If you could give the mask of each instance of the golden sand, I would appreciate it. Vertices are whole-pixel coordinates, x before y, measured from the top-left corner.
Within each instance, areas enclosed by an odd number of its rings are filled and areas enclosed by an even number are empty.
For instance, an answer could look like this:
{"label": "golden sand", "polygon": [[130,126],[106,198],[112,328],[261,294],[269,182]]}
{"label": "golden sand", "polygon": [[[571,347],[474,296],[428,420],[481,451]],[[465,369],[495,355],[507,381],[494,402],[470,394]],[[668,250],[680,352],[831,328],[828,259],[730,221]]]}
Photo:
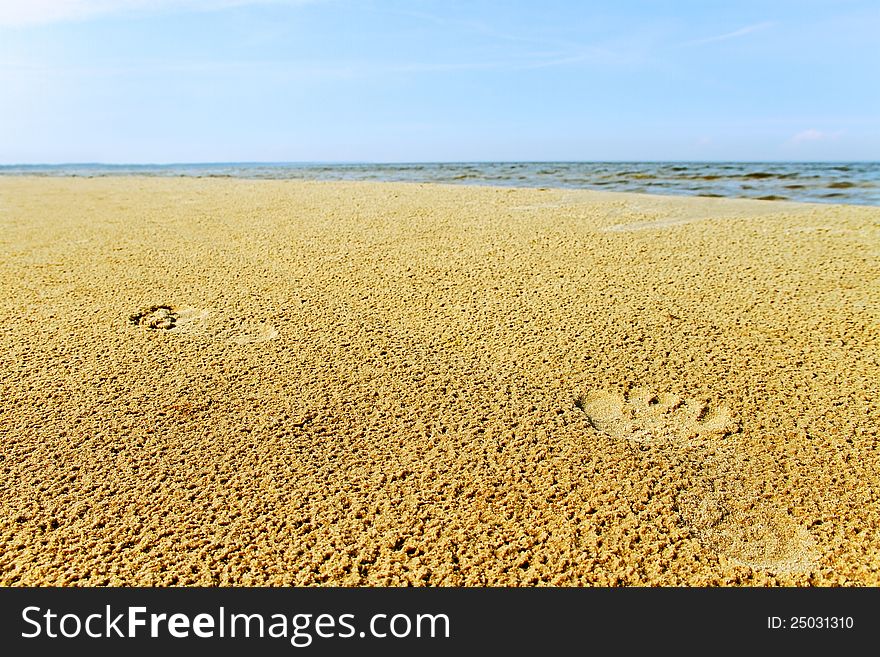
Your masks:
{"label": "golden sand", "polygon": [[878,439],[880,208],[563,191],[392,184],[149,178],[0,178],[0,441],[0,585],[313,585],[660,585],[880,584],[880,449]]}

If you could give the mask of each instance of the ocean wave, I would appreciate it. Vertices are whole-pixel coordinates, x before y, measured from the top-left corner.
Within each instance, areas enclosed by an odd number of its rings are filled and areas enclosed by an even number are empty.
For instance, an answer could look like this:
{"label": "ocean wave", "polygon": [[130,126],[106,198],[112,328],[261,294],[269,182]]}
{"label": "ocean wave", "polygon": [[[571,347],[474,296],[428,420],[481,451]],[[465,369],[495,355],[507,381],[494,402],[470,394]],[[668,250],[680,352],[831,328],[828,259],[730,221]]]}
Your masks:
{"label": "ocean wave", "polygon": [[65,165],[0,165],[0,175],[104,177],[109,176],[194,177],[264,179],[424,182],[551,188],[594,189],[717,197],[739,197],[816,202],[840,202],[880,206],[880,163],[819,163],[607,162],[494,162],[373,164],[367,163],[233,163],[204,164],[132,165],[77,164]]}

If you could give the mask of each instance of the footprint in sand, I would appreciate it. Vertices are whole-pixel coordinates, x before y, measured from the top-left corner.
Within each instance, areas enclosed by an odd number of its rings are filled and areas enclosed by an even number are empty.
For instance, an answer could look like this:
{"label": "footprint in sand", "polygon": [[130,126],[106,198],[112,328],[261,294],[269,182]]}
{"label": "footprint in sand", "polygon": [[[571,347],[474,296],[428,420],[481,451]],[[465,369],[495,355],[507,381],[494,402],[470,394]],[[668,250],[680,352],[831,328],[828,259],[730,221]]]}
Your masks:
{"label": "footprint in sand", "polygon": [[242,345],[266,342],[279,336],[278,330],[270,324],[239,317],[224,316],[207,310],[189,307],[178,307],[164,305],[150,307],[130,316],[130,323],[152,329],[166,329],[170,334],[186,335],[214,341]]}
{"label": "footprint in sand", "polygon": [[211,337],[215,340],[241,345],[266,342],[278,337],[279,333],[272,325],[239,318],[229,318],[225,321],[216,323],[210,330]]}
{"label": "footprint in sand", "polygon": [[129,316],[129,323],[136,326],[141,326],[150,329],[159,329],[168,330],[173,329],[177,321],[178,316],[170,306],[162,305],[146,307],[136,313]]}
{"label": "footprint in sand", "polygon": [[[656,394],[646,389],[636,389],[625,395],[608,391],[594,391],[577,399],[574,404],[584,412],[593,428],[614,438],[660,447],[684,448],[687,455],[670,458],[685,458],[695,470],[696,487],[679,495],[679,514],[706,548],[726,557],[734,564],[781,573],[806,572],[814,565],[819,556],[816,543],[808,531],[786,512],[765,501],[756,501],[747,493],[736,464],[737,446],[734,441],[719,441],[739,430],[730,410],[722,406],[715,407],[669,394]],[[705,456],[698,448],[708,441],[714,441],[712,456]]]}
{"label": "footprint in sand", "polygon": [[680,516],[695,532],[704,546],[726,557],[735,564],[778,573],[792,573],[809,571],[819,557],[816,542],[807,530],[788,514],[774,505],[761,501],[744,504],[735,502],[739,497],[717,493],[690,493],[679,498]]}
{"label": "footprint in sand", "polygon": [[575,403],[587,416],[590,423],[594,428],[615,438],[626,439],[634,442],[654,445],[691,443],[709,438],[721,438],[736,431],[737,425],[728,410],[724,406],[713,407],[691,400],[686,400],[672,394],[655,394],[645,389],[636,389],[626,395],[605,391],[593,391],[585,397],[579,397]]}

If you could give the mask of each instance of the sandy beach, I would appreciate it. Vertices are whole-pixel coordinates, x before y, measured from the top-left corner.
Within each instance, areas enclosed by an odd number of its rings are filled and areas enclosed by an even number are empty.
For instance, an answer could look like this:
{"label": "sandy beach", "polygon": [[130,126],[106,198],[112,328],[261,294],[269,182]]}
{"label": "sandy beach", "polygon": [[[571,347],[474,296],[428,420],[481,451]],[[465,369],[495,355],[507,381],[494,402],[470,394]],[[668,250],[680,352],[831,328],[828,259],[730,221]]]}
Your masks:
{"label": "sandy beach", "polygon": [[0,585],[880,585],[880,208],[555,190],[404,184],[133,177],[83,178],[2,177],[0,195]]}

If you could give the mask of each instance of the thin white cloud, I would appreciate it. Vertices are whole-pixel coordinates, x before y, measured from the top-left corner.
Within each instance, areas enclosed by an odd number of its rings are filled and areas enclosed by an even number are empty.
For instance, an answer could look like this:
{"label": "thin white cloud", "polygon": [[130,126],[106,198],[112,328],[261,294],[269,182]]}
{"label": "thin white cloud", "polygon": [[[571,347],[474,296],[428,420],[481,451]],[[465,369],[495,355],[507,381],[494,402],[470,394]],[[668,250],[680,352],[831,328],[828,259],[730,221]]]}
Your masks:
{"label": "thin white cloud", "polygon": [[403,11],[377,6],[376,11],[428,22],[465,34],[482,35],[487,43],[491,41],[510,44],[525,44],[541,47],[544,52],[525,54],[526,60],[519,58],[508,58],[506,63],[476,63],[461,65],[415,66],[419,71],[464,69],[471,70],[497,69],[510,70],[528,70],[570,65],[587,62],[606,64],[618,62],[630,62],[632,55],[614,51],[598,45],[589,45],[549,36],[544,38],[538,36],[517,34],[498,30],[485,22],[448,18],[420,11]]}
{"label": "thin white cloud", "polygon": [[842,134],[840,131],[830,132],[825,132],[814,129],[807,129],[795,134],[790,141],[794,144],[798,144],[810,142],[833,140],[837,138]]}
{"label": "thin white cloud", "polygon": [[131,15],[146,15],[179,11],[212,11],[254,4],[278,4],[299,5],[308,3],[313,0],[0,0],[0,27],[24,27],[74,21],[81,21],[108,16]]}
{"label": "thin white cloud", "polygon": [[680,44],[682,46],[694,46],[723,41],[739,38],[771,27],[776,24],[772,22],[763,22],[744,27],[735,31],[713,36],[690,41]]}
{"label": "thin white cloud", "polygon": [[32,78],[37,75],[43,78],[50,75],[66,77],[99,77],[132,76],[160,73],[177,75],[214,76],[246,75],[251,79],[270,77],[287,80],[307,80],[360,79],[390,75],[419,75],[451,73],[473,71],[521,71],[563,65],[583,60],[583,57],[560,59],[543,59],[537,57],[520,61],[415,62],[404,63],[386,62],[334,61],[326,62],[304,61],[212,61],[208,62],[190,61],[144,61],[96,66],[49,66],[24,62],[13,62],[0,67],[0,81]]}

